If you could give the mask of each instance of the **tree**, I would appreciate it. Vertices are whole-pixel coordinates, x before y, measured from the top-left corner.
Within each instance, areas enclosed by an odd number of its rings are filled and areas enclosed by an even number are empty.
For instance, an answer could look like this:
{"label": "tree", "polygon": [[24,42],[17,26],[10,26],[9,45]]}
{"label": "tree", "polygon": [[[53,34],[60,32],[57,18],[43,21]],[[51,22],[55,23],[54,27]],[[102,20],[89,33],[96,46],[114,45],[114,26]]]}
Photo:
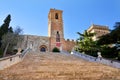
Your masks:
{"label": "tree", "polygon": [[110,34],[111,34],[111,38],[112,38],[114,43],[116,43],[120,42],[120,22],[116,22],[114,27],[116,28],[112,30]]}
{"label": "tree", "polygon": [[17,28],[16,29],[13,33],[9,32],[3,35],[2,40],[2,49],[4,49],[3,57],[4,56],[7,54],[5,53],[13,50],[11,49],[15,48],[13,47],[17,45],[18,41],[22,40],[22,36],[20,34],[22,31],[23,30],[19,27]]}
{"label": "tree", "polygon": [[8,32],[14,33],[13,32],[13,28],[11,26],[8,30]]}
{"label": "tree", "polygon": [[9,26],[11,19],[11,15],[10,14],[5,18],[4,22],[0,27],[0,47],[1,45],[2,36],[8,32],[13,32],[13,31],[12,27],[9,27]]}
{"label": "tree", "polygon": [[120,41],[120,22],[116,22],[113,30],[112,29],[110,33],[100,37],[100,39],[98,41],[98,45],[110,44],[119,43]]}
{"label": "tree", "polygon": [[85,30],[86,31],[82,34],[78,32],[76,33],[80,36],[77,40],[77,50],[81,51],[79,52],[83,52],[87,53],[87,52],[91,53],[96,50],[97,50],[96,43],[96,42],[92,40],[92,37],[96,34],[94,33],[90,33]]}
{"label": "tree", "polygon": [[1,25],[0,30],[0,37],[2,37],[2,35],[3,35],[9,31],[9,26],[11,19],[11,15],[9,14],[5,19],[3,24]]}
{"label": "tree", "polygon": [[102,45],[107,44],[111,44],[112,41],[113,43],[113,39],[112,39],[110,34],[105,34],[107,35],[104,35],[98,38],[100,39],[97,41],[97,45]]}
{"label": "tree", "polygon": [[101,38],[97,41],[97,45],[100,45],[102,49],[102,56],[108,58],[116,58],[118,56],[119,58],[119,53],[117,51],[117,46],[111,47],[110,44],[117,44],[115,43],[120,44],[120,22],[116,22],[114,26],[114,27],[113,31],[112,29],[110,33],[100,37]]}
{"label": "tree", "polygon": [[23,33],[23,29],[19,28],[21,27],[19,26],[18,25],[14,31],[15,34],[20,35]]}
{"label": "tree", "polygon": [[90,33],[86,31],[88,30],[85,30],[83,34],[82,34],[78,32],[76,33],[81,37],[77,40],[88,38],[89,38],[89,39],[95,35],[95,33]]}
{"label": "tree", "polygon": [[120,22],[116,22],[114,27],[115,29],[119,29],[120,27]]}

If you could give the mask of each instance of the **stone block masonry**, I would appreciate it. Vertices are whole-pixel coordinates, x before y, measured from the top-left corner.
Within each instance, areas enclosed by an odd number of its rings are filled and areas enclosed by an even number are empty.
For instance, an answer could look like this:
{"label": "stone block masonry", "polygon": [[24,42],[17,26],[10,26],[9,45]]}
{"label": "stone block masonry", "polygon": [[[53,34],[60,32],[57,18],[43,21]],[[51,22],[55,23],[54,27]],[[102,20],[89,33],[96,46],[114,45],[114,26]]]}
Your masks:
{"label": "stone block masonry", "polygon": [[26,53],[28,53],[29,49],[25,49],[27,50],[23,51],[23,53],[14,55],[12,56],[1,58],[0,59],[0,70],[2,70],[9,67],[22,61]]}

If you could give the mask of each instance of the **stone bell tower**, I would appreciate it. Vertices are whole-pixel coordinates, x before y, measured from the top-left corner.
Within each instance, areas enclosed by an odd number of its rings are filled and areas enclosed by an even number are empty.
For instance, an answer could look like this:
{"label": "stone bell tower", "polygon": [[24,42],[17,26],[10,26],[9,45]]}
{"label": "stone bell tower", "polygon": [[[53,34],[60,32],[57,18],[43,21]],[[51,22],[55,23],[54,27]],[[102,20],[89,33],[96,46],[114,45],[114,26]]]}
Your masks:
{"label": "stone bell tower", "polygon": [[50,47],[49,45],[51,52],[53,48],[56,47],[60,49],[63,47],[64,42],[64,38],[63,25],[62,13],[63,11],[62,10],[50,9],[48,16],[48,35],[50,38]]}

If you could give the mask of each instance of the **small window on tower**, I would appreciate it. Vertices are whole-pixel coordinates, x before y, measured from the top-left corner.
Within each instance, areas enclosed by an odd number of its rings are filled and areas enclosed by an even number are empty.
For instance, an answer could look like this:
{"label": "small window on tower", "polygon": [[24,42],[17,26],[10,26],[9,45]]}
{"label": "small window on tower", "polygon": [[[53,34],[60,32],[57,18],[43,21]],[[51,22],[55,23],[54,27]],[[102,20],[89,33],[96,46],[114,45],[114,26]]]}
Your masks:
{"label": "small window on tower", "polygon": [[55,19],[58,19],[58,13],[55,14]]}
{"label": "small window on tower", "polygon": [[60,36],[59,31],[57,31],[56,38],[56,42],[60,42]]}

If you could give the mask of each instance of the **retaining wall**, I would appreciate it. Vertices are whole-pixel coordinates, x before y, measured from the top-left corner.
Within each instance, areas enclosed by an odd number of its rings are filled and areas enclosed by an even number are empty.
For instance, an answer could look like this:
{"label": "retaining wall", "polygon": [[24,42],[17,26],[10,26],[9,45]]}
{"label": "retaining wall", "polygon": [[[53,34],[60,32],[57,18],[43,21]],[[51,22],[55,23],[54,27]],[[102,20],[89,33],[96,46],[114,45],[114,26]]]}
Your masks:
{"label": "retaining wall", "polygon": [[23,59],[25,55],[29,50],[30,49],[26,49],[26,50],[21,53],[22,54],[17,54],[12,56],[1,58],[0,59],[0,70],[2,70],[11,66],[23,60]]}
{"label": "retaining wall", "polygon": [[110,66],[117,68],[120,68],[120,62],[118,61],[110,60],[103,58],[99,58],[91,56],[81,53],[73,51],[73,55],[75,55],[81,58],[92,62],[96,62],[104,64]]}

